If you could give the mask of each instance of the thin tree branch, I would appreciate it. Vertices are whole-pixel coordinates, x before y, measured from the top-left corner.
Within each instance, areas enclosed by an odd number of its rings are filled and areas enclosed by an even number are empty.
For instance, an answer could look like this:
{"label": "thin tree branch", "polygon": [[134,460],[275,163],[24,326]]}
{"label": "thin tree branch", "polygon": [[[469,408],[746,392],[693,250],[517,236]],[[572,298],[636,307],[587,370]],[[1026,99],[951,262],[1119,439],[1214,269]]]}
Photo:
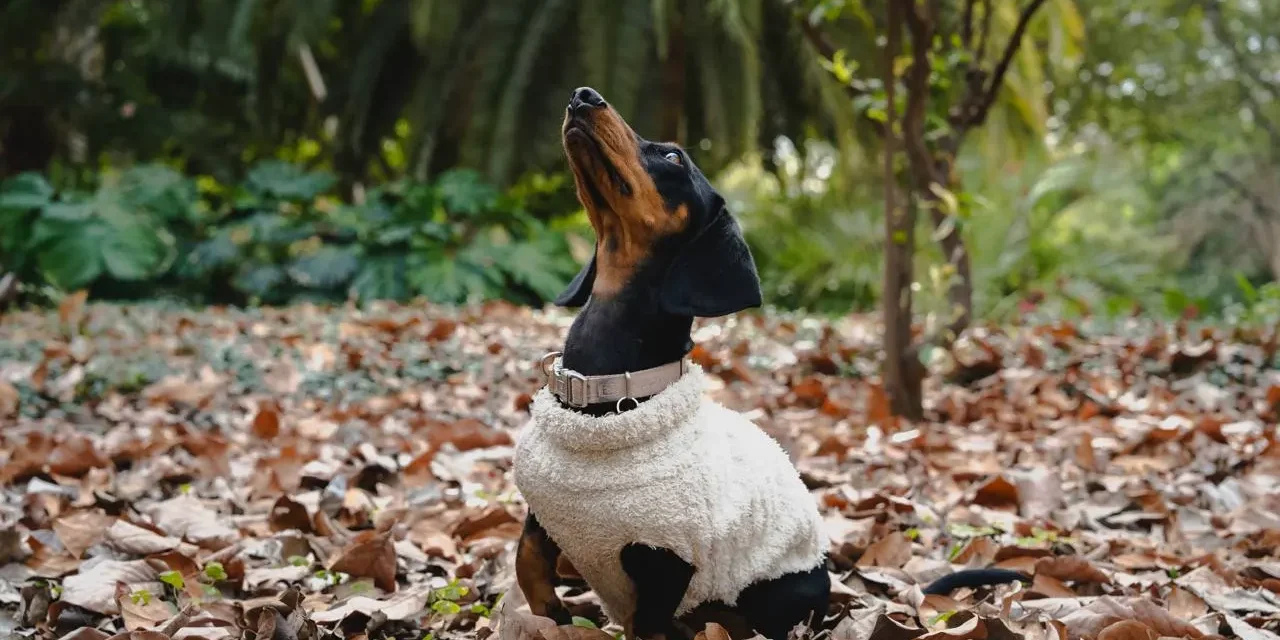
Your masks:
{"label": "thin tree branch", "polygon": [[991,77],[984,97],[968,115],[967,126],[971,127],[984,122],[997,97],[1029,25],[1030,21],[1037,11],[1045,4],[1046,0],[1033,0],[1022,10],[1014,30],[1006,46],[1002,56]]}
{"label": "thin tree branch", "polygon": [[982,23],[982,28],[980,33],[977,47],[972,51],[976,61],[979,65],[986,59],[988,42],[990,37],[992,11],[990,5],[990,0],[981,0],[983,10]]}
{"label": "thin tree branch", "polygon": [[1250,188],[1242,181],[1230,173],[1222,169],[1215,168],[1211,171],[1217,178],[1251,204],[1260,217],[1280,219],[1280,213]]}
{"label": "thin tree branch", "polygon": [[[805,37],[819,54],[826,59],[834,59],[839,50],[831,41],[821,28],[813,24],[805,17],[801,16],[799,20],[800,28]],[[850,82],[844,85],[850,96],[855,98],[868,93],[865,89]]]}
{"label": "thin tree branch", "polygon": [[[1204,9],[1216,40],[1230,52],[1234,64],[1241,71],[1243,76],[1259,89],[1267,93],[1272,100],[1280,101],[1280,88],[1273,82],[1266,80],[1260,72],[1250,64],[1248,56],[1237,45],[1236,39],[1229,31],[1223,19],[1222,9],[1220,0],[1204,0]],[[1255,118],[1270,137],[1274,147],[1280,148],[1280,129],[1267,115],[1249,87],[1241,83],[1241,98],[1253,111]]]}
{"label": "thin tree branch", "polygon": [[974,8],[975,0],[966,0],[963,12],[962,25],[962,43],[965,48],[971,49],[973,42],[973,28]]}
{"label": "thin tree branch", "polygon": [[1228,30],[1223,18],[1221,0],[1204,0],[1203,5],[1216,39],[1231,52],[1233,61],[1237,67],[1243,71],[1245,76],[1274,99],[1280,100],[1280,87],[1275,82],[1267,80],[1261,73],[1248,62],[1248,55],[1237,47],[1236,40]]}

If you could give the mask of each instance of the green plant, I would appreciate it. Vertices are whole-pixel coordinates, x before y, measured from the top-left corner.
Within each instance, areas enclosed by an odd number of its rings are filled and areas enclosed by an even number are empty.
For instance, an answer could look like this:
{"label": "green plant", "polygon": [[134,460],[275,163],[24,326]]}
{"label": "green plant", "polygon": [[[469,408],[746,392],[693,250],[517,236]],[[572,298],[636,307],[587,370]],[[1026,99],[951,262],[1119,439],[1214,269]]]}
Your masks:
{"label": "green plant", "polygon": [[70,190],[58,194],[42,176],[24,173],[0,184],[0,249],[6,257],[6,265],[25,279],[46,281],[64,290],[76,290],[106,279],[133,284],[162,276],[176,256],[176,240],[169,228],[189,216],[190,192],[180,175],[162,167],[151,166],[103,176],[99,187],[93,192]]}
{"label": "green plant", "polygon": [[206,175],[192,180],[166,167],[146,165],[102,177],[100,186],[89,196],[73,190],[59,192],[40,175],[24,174],[0,184],[0,250],[5,271],[14,271],[26,282],[44,284],[66,291],[88,287],[95,298],[175,296],[199,302],[282,304],[301,299],[324,301],[425,298],[446,304],[500,298],[537,305],[559,294],[585,258],[584,223],[565,175],[532,174],[504,193],[470,171],[449,171],[432,182],[395,182],[373,189],[360,204],[345,203],[332,195],[333,175],[270,159],[252,166],[241,184],[225,185]]}

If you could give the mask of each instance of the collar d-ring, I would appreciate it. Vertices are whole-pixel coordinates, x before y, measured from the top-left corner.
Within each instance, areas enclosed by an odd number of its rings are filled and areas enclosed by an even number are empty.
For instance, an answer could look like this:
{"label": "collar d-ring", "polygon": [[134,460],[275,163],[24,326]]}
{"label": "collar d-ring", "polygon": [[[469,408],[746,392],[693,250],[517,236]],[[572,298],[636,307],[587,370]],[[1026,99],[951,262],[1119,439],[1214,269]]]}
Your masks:
{"label": "collar d-ring", "polygon": [[630,401],[632,405],[630,409],[638,408],[639,404],[635,398],[629,397],[623,397],[617,401],[615,406],[615,410],[618,414],[623,412],[623,402]]}

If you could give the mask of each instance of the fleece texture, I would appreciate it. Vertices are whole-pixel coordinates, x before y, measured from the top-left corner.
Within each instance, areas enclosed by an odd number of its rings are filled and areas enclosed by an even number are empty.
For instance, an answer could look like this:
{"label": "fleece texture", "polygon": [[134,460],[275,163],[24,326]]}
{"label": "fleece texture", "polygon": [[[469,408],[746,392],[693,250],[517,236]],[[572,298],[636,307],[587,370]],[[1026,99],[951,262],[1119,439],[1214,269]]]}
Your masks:
{"label": "fleece texture", "polygon": [[634,612],[635,593],[618,557],[621,550],[632,542],[669,549],[694,566],[695,575],[675,615],[680,616],[702,603],[717,600],[733,606],[740,592],[752,583],[818,567],[826,548],[818,506],[779,444],[742,415],[706,398],[702,369],[695,365],[678,381],[634,410],[596,418],[563,408],[545,387],[533,398],[532,419],[517,439],[513,479],[540,523],[602,600],[607,616],[628,628]]}

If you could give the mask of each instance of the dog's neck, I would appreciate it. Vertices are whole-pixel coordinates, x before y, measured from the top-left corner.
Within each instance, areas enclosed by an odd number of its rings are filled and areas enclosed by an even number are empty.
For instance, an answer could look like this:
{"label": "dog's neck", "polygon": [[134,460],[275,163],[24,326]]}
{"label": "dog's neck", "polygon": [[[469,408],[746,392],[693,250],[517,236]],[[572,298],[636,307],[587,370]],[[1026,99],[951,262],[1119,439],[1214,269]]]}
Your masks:
{"label": "dog's neck", "polygon": [[[662,310],[658,297],[658,280],[648,276],[655,270],[642,268],[636,272],[626,286],[615,293],[600,295],[594,293],[575,319],[568,333],[562,357],[563,366],[584,375],[606,375],[640,371],[679,360],[689,353],[693,345],[690,338],[693,317],[668,314]],[[607,406],[587,407],[585,412],[602,414],[615,409],[615,402]]]}

